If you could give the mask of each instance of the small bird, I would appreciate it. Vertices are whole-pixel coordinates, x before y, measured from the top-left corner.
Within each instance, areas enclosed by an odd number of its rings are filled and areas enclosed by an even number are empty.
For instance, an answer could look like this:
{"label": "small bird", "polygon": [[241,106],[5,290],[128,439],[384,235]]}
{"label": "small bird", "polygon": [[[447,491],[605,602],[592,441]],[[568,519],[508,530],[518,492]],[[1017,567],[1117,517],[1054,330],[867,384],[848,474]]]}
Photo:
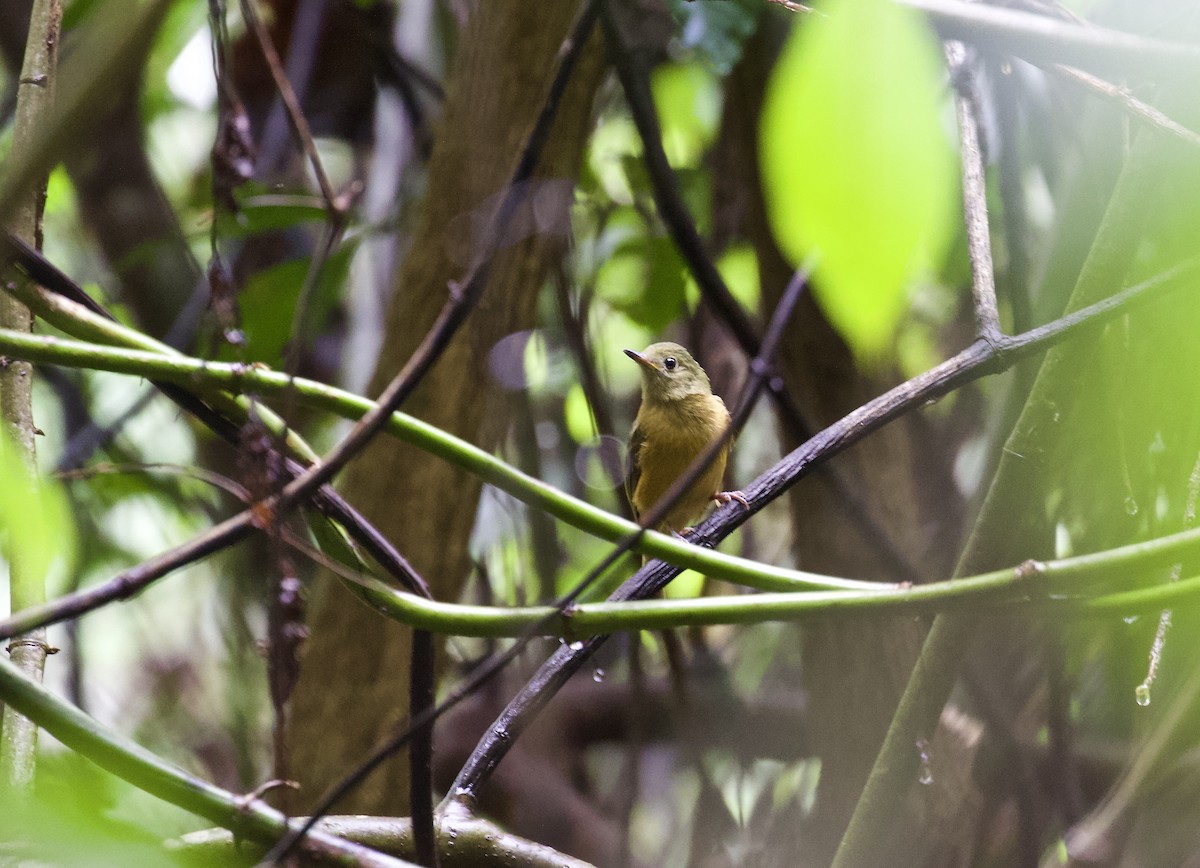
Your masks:
{"label": "small bird", "polygon": [[[625,488],[636,515],[640,516],[653,507],[697,456],[724,433],[730,424],[730,415],[722,399],[713,393],[708,376],[686,349],[676,343],[662,342],[650,345],[641,353],[626,349],[625,353],[642,367],[642,399],[629,440],[629,469]],[[749,504],[741,491],[720,491],[730,445],[727,441],[709,465],[676,502],[654,529],[664,532],[686,531],[689,523],[699,518],[712,500],[721,503],[737,501],[749,509]]]}

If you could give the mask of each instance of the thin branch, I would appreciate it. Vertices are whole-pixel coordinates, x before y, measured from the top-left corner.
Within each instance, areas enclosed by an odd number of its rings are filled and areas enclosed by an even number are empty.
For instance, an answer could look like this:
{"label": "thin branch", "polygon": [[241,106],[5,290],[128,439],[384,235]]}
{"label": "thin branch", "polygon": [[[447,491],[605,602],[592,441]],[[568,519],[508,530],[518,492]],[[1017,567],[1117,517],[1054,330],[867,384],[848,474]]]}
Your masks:
{"label": "thin branch", "polygon": [[960,137],[960,154],[964,216],[972,278],[972,292],[978,337],[990,342],[1002,335],[997,304],[995,278],[991,248],[983,154],[979,132],[978,113],[979,100],[966,48],[958,41],[948,41],[945,46],[950,76],[956,91],[955,101]]}
{"label": "thin branch", "polygon": [[436,834],[434,824],[432,742],[434,718],[429,713],[436,701],[435,660],[435,648],[432,633],[414,628],[411,639],[411,662],[409,680],[409,719],[429,716],[429,722],[414,729],[409,754],[409,795],[415,855],[416,861],[423,866],[437,866]]}
{"label": "thin branch", "polygon": [[780,6],[788,10],[793,12],[810,13],[814,11],[812,8],[790,0],[767,0],[772,4]]}
{"label": "thin branch", "polygon": [[1200,145],[1200,134],[1180,124],[1155,107],[1135,97],[1129,89],[1110,82],[1079,69],[1061,64],[1053,64],[1049,69],[1083,86],[1092,92],[1116,103],[1134,118],[1146,124],[1150,127],[1175,136],[1192,145]]}
{"label": "thin branch", "polygon": [[[1194,77],[1200,67],[1200,45],[1152,39],[1077,21],[1066,21],[1004,6],[958,0],[894,0],[899,4],[924,12],[944,40],[957,40],[994,51],[1016,55],[1038,65],[1066,64],[1074,67],[1128,74],[1154,72],[1184,80]],[[774,4],[805,13],[809,10],[787,0],[768,0]]]}
{"label": "thin branch", "polygon": [[1186,80],[1195,76],[1200,67],[1200,46],[1148,38],[1093,25],[1084,26],[1010,8],[961,0],[896,0],[901,4],[925,13],[943,39],[959,40],[979,47],[1016,55],[1037,64],[1063,63],[1095,72],[1115,73],[1119,78],[1125,75],[1154,73]]}
{"label": "thin branch", "polygon": [[[31,7],[24,57],[19,76],[12,146],[13,158],[23,158],[38,146],[37,139],[49,121],[55,97],[62,12],[61,0],[35,0]],[[33,368],[29,363],[0,364],[0,435],[12,456],[25,470],[6,484],[22,486],[32,495],[37,476],[33,392]],[[33,786],[37,760],[38,729],[35,723],[7,705],[0,716],[0,788],[16,793],[28,792]],[[5,551],[9,561],[9,604],[12,612],[46,603],[46,577],[36,558],[26,557],[17,545]],[[12,230],[34,245],[41,247],[47,176],[41,176],[35,188],[22,196],[10,225]],[[49,650],[44,630],[39,629],[15,639],[7,649],[13,663],[26,675],[40,682]],[[33,331],[33,313],[19,299],[7,293],[0,295],[0,327],[28,333]]]}
{"label": "thin branch", "polygon": [[336,216],[344,213],[345,207],[339,200],[325,171],[314,142],[310,128],[269,33],[258,12],[255,0],[239,0],[243,16],[254,35],[285,108],[290,125],[312,168],[329,213]]}

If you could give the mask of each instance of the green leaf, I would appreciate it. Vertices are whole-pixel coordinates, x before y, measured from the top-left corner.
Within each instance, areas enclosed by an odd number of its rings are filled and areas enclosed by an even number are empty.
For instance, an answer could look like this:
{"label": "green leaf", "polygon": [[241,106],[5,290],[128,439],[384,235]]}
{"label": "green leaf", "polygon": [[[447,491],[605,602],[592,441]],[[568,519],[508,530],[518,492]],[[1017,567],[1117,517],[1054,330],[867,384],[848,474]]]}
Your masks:
{"label": "green leaf", "polygon": [[591,409],[581,384],[575,383],[568,390],[564,400],[563,410],[565,423],[568,432],[576,443],[586,443],[592,441],[596,435],[596,429]]}
{"label": "green leaf", "polygon": [[685,267],[673,243],[668,238],[639,236],[626,240],[601,267],[596,278],[597,295],[655,335],[662,332],[685,310]]}
{"label": "green leaf", "polygon": [[915,12],[884,0],[853,0],[829,5],[827,18],[808,18],[791,35],[770,82],[762,117],[761,154],[765,192],[772,229],[782,250],[795,266],[815,251],[820,256],[814,291],[823,310],[861,360],[876,360],[889,348],[907,304],[907,291],[914,278],[938,265],[952,236],[956,181],[953,157],[941,122],[944,81],[936,45]]}
{"label": "green leaf", "polygon": [[652,91],[661,126],[663,147],[671,165],[677,168],[681,166],[696,167],[707,148],[714,139],[719,125],[721,105],[721,90],[716,77],[696,63],[678,65],[669,64],[658,67],[652,75]]}
{"label": "green leaf", "polygon": [[30,472],[8,433],[0,431],[0,558],[10,564],[20,564],[26,575],[43,583],[51,566],[57,558],[69,562],[75,550],[73,527],[64,494],[53,480],[39,478]]}
{"label": "green leaf", "polygon": [[[248,358],[277,368],[282,362],[285,347],[291,339],[311,340],[311,335],[294,336],[292,332],[295,310],[310,264],[310,259],[306,257],[285,262],[252,275],[238,299],[242,326],[246,336],[246,354]],[[311,333],[321,330],[338,301],[357,245],[349,240],[329,257],[313,292],[308,309],[305,313],[305,326]],[[238,359],[242,351],[230,346],[223,346],[218,353],[218,359],[230,361]]]}

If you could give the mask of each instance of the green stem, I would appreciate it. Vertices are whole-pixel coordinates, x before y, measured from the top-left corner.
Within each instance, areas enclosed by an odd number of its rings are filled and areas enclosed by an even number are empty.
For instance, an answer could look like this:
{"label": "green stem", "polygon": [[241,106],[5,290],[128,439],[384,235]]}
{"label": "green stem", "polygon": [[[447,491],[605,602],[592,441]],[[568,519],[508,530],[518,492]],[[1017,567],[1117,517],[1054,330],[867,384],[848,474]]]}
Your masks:
{"label": "green stem", "polygon": [[[180,355],[113,348],[52,337],[28,336],[0,330],[0,353],[37,362],[131,374],[200,389],[207,400],[222,391],[253,391],[260,396],[293,392],[302,404],[355,421],[376,405],[370,400],[324,384],[256,367],[206,361]],[[608,541],[616,541],[637,531],[639,526],[567,494],[517,470],[491,454],[404,413],[394,413],[385,430],[397,438],[448,461],[533,506],[538,507],[588,533]],[[640,553],[704,572],[709,576],[768,591],[789,591],[813,589],[875,591],[897,585],[838,578],[768,566],[694,545],[671,536],[648,531],[635,548]]]}
{"label": "green stem", "polygon": [[[11,159],[23,160],[36,150],[37,141],[53,107],[62,12],[61,0],[36,0],[32,5],[24,57],[18,84]],[[24,463],[31,483],[36,477],[35,427],[32,408],[33,368],[27,361],[0,366],[0,436],[10,436],[20,461]],[[6,705],[0,723],[0,786],[23,792],[32,788],[36,766],[38,734],[36,724]],[[14,612],[43,605],[46,600],[45,577],[38,566],[17,555],[21,548],[14,546],[8,558],[10,610]],[[40,239],[47,176],[43,173],[35,179],[33,189],[14,199],[10,230],[27,243],[36,245]],[[42,679],[47,653],[44,628],[16,637],[9,647],[10,659],[19,670],[38,682]],[[33,317],[28,307],[7,293],[0,293],[0,327],[27,334],[33,330]]]}
{"label": "green stem", "polygon": [[[1200,528],[1157,539],[1066,559],[987,572],[972,577],[905,588],[889,584],[859,582],[766,566],[706,549],[658,534],[647,534],[640,548],[645,553],[698,568],[713,576],[764,590],[823,591],[805,594],[787,593],[706,599],[584,604],[545,626],[546,632],[564,636],[701,624],[724,624],[882,613],[926,613],[986,602],[991,605],[1072,595],[1117,579],[1127,583],[1184,559],[1200,547]],[[197,387],[253,390],[263,395],[291,388],[305,404],[355,420],[374,405],[367,399],[318,383],[257,368],[113,348],[0,330],[0,352],[35,361],[135,374]],[[405,414],[395,413],[385,430],[482,478],[527,503],[604,539],[615,540],[636,530],[636,526],[524,474],[490,454]],[[489,637],[513,636],[552,611],[547,607],[504,608],[469,606],[425,600],[370,579],[353,578],[350,586],[370,604],[411,626],[436,632]],[[1150,588],[1082,603],[1073,599],[1067,604],[1096,612],[1137,612],[1188,592],[1194,587],[1186,582],[1166,588]],[[51,613],[55,603],[42,609],[0,622],[0,637]]]}
{"label": "green stem", "polygon": [[[286,832],[288,821],[283,814],[254,799],[244,799],[189,774],[162,760],[141,746],[105,728],[92,718],[58,697],[22,673],[11,663],[0,659],[0,699],[35,722],[68,747],[105,769],[142,790],[269,847]],[[305,839],[314,852],[341,865],[401,866],[409,864],[332,836],[313,831]]]}

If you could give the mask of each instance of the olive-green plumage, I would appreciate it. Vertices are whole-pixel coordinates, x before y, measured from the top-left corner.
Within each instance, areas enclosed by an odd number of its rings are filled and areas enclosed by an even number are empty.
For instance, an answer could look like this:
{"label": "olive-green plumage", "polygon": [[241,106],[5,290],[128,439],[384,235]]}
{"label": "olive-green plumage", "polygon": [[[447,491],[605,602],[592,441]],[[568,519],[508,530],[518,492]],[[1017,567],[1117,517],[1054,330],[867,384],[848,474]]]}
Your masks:
{"label": "olive-green plumage", "polygon": [[[673,343],[654,343],[641,353],[624,350],[642,369],[642,400],[629,440],[629,470],[626,486],[630,501],[638,517],[652,508],[698,455],[712,442],[720,437],[730,423],[730,415],[722,399],[713,393],[706,373],[683,347]],[[704,471],[654,528],[661,531],[680,531],[699,518],[711,501],[745,500],[740,492],[726,493],[720,490],[729,448],[728,442]]]}

